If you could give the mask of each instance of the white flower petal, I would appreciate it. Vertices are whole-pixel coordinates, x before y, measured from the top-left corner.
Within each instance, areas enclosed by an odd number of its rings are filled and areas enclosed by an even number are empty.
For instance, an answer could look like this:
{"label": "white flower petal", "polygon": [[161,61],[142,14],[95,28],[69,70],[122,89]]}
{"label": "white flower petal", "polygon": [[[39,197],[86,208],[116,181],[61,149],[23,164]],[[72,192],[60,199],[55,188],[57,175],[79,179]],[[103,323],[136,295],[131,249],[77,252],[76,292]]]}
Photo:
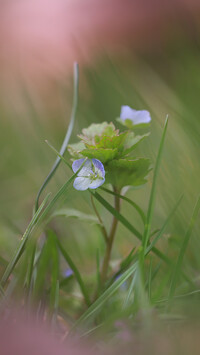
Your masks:
{"label": "white flower petal", "polygon": [[135,110],[133,109],[128,106],[122,106],[121,109],[120,118],[123,120],[130,119],[135,125],[139,124],[148,123],[151,121],[150,113],[148,111],[144,110]]}
{"label": "white flower petal", "polygon": [[98,178],[96,179],[91,182],[90,183],[89,188],[91,189],[95,189],[102,185],[105,181],[105,178],[103,179]]}
{"label": "white flower petal", "polygon": [[[84,164],[80,171],[79,170],[78,176],[90,176],[92,173],[92,168],[91,170],[92,165],[91,161],[88,159],[87,159]],[[79,169],[83,163],[85,159],[79,159],[75,161],[74,161],[72,165],[73,172],[76,173]]]}
{"label": "white flower petal", "polygon": [[77,159],[79,160],[75,160],[72,165],[72,169],[75,174],[77,172],[84,161],[84,159]]}
{"label": "white flower petal", "polygon": [[104,178],[105,176],[105,172],[103,164],[97,159],[92,159],[92,162],[95,168],[95,173],[97,173],[100,177]]}
{"label": "white flower petal", "polygon": [[91,182],[92,181],[88,178],[80,177],[76,177],[78,178],[75,178],[73,185],[76,190],[78,190],[82,191],[87,190]]}
{"label": "white flower petal", "polygon": [[[89,189],[87,188],[95,189],[102,185],[105,181],[105,172],[103,164],[97,159],[87,159],[78,174],[74,181],[73,185],[75,189],[82,191]],[[84,161],[84,159],[78,159],[72,164],[72,168],[75,173],[80,168]]]}

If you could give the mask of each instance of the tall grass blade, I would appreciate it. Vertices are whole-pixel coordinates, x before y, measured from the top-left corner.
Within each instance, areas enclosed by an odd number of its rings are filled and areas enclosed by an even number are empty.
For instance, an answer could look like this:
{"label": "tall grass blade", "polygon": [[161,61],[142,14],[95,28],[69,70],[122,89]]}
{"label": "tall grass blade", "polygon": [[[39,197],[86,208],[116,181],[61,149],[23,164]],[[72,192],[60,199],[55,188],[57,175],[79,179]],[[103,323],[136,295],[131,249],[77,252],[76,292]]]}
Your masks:
{"label": "tall grass blade", "polygon": [[156,192],[156,187],[158,175],[159,170],[162,156],[165,138],[167,130],[168,122],[168,116],[166,119],[164,128],[162,136],[155,165],[154,173],[151,191],[150,196],[148,209],[145,227],[144,234],[142,242],[144,256],[145,254],[148,243],[151,230],[151,226],[154,208]]}
{"label": "tall grass blade", "polygon": [[57,309],[59,290],[59,257],[57,243],[57,237],[55,233],[51,230],[49,230],[47,235],[50,241],[51,255],[51,264],[52,262],[51,271],[51,280],[50,299],[50,311],[54,313]]}
{"label": "tall grass blade", "polygon": [[136,261],[136,263],[129,267],[129,269],[124,272],[111,286],[104,291],[104,292],[88,309],[74,324],[71,330],[72,330],[78,326],[81,322],[85,321],[97,312],[103,305],[119,288],[136,270],[138,264]]}
{"label": "tall grass blade", "polygon": [[50,202],[41,215],[38,220],[36,225],[40,224],[52,209],[58,200],[61,196],[65,196],[65,194],[68,188],[81,169],[84,164],[86,159],[85,159],[80,167],[77,172],[70,177],[67,182],[63,185]]}
{"label": "tall grass blade", "polygon": [[47,238],[40,252],[39,258],[37,263],[36,272],[36,279],[34,284],[33,293],[33,299],[38,301],[40,297],[44,295],[45,286],[47,274],[48,273],[51,260],[52,257],[51,252],[51,245],[50,240],[51,239]]}
{"label": "tall grass blade", "polygon": [[139,214],[141,218],[143,223],[145,224],[146,218],[146,217],[142,209],[133,201],[125,196],[124,196],[120,194],[115,193],[115,192],[103,187],[101,187],[101,191],[102,190],[108,193],[116,196],[126,201],[135,208],[138,213]]}
{"label": "tall grass blade", "polygon": [[142,235],[127,219],[120,213],[114,208],[100,195],[95,191],[94,193],[92,190],[89,190],[90,192],[103,206],[115,217],[128,229],[139,239],[141,240],[142,239]]}
{"label": "tall grass blade", "polygon": [[124,309],[128,306],[131,296],[133,292],[133,290],[135,286],[137,278],[137,274],[135,273],[132,278],[131,283],[129,287],[128,292],[123,304],[123,309]]}
{"label": "tall grass blade", "polygon": [[150,303],[151,301],[151,294],[152,292],[151,293],[152,286],[151,288],[152,280],[152,258],[151,256],[150,263],[148,277],[148,296]]}
{"label": "tall grass blade", "polygon": [[173,297],[175,292],[176,286],[181,269],[182,264],[185,252],[195,224],[200,208],[200,197],[199,197],[195,206],[189,225],[183,240],[178,257],[173,273],[171,282],[170,286],[169,295],[169,299],[170,301]]}
{"label": "tall grass blade", "polygon": [[[130,231],[141,241],[142,241],[142,236],[138,230],[120,213],[115,210],[105,199],[96,192],[94,192],[90,190],[90,191],[97,200],[113,215]],[[152,250],[157,256],[168,264],[172,263],[171,262],[169,258],[159,250],[155,247],[153,247]]]}
{"label": "tall grass blade", "polygon": [[37,211],[34,215],[23,236],[22,237],[18,247],[12,258],[7,267],[2,277],[1,281],[1,285],[4,286],[4,285],[8,279],[11,274],[21,255],[25,246],[27,240],[33,228],[37,222],[40,214],[46,204],[48,199],[50,195],[50,192],[45,198]]}
{"label": "tall grass blade", "polygon": [[162,236],[164,232],[172,217],[174,216],[175,212],[180,204],[182,200],[183,196],[183,194],[179,199],[171,212],[167,218],[163,225],[159,231],[157,235],[153,240],[149,246],[147,248],[145,252],[145,256],[146,255],[151,251],[154,246]]}
{"label": "tall grass blade", "polygon": [[[79,76],[78,63],[74,63],[74,91],[72,109],[70,121],[67,132],[60,150],[60,154],[61,156],[65,153],[69,140],[71,136],[74,125],[78,101],[78,92]],[[39,199],[41,194],[53,176],[61,161],[61,157],[57,157],[53,166],[51,170],[40,188],[37,195],[35,203],[35,211],[37,211],[39,204]]]}
{"label": "tall grass blade", "polygon": [[86,287],[83,281],[79,271],[75,265],[71,258],[58,239],[57,240],[57,244],[64,258],[73,272],[79,285],[85,300],[86,303],[89,307],[91,303],[90,301],[89,296],[90,295],[88,295]]}
{"label": "tall grass blade", "polygon": [[99,249],[97,249],[96,256],[96,271],[97,287],[97,297],[101,292],[101,285],[102,287],[101,283],[100,268],[100,256]]}

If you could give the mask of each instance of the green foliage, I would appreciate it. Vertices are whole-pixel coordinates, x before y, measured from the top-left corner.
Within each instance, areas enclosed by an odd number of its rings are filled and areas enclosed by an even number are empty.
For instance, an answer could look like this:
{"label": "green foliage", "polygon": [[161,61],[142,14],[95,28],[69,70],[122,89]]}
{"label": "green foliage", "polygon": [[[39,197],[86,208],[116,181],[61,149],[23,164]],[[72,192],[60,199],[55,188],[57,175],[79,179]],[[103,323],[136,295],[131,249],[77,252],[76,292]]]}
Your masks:
{"label": "green foliage", "polygon": [[111,183],[119,192],[122,187],[131,185],[134,186],[139,186],[146,183],[146,177],[150,170],[150,161],[147,159],[139,159],[131,160],[130,154],[142,140],[150,134],[141,135],[135,135],[135,132],[127,131],[120,133],[115,127],[113,123],[104,122],[100,124],[92,124],[87,128],[82,130],[82,134],[77,136],[82,140],[79,143],[68,146],[68,150],[74,160],[75,159],[85,157],[92,159],[94,158],[100,160],[104,165],[106,172],[106,183]]}
{"label": "green foliage", "polygon": [[89,159],[95,158],[99,160],[106,166],[106,163],[113,160],[117,155],[118,153],[117,148],[113,149],[110,149],[99,148],[95,149],[85,149],[80,153],[85,157],[91,158]]}
{"label": "green foliage", "polygon": [[75,209],[69,208],[62,208],[64,209],[60,209],[56,210],[52,215],[52,219],[54,217],[62,216],[68,218],[66,217],[70,217],[75,218],[79,220],[89,222],[87,223],[99,224],[99,222],[98,218],[94,215],[87,214]]}
{"label": "green foliage", "polygon": [[133,160],[124,159],[114,160],[110,161],[107,165],[107,182],[112,184],[119,191],[121,190],[123,186],[130,186],[128,185],[137,186],[143,185],[145,184],[147,180],[145,179],[150,170],[150,163],[149,159],[141,158]]}
{"label": "green foliage", "polygon": [[[122,189],[123,186],[143,186],[150,169],[150,160],[139,157],[135,149],[149,134],[137,135],[132,123],[126,120],[122,122],[126,130],[120,133],[112,123],[93,124],[81,132],[79,143],[68,145],[68,149],[73,160],[85,157],[98,159],[104,164],[106,172],[106,182],[112,185],[107,188],[99,188],[98,192],[93,190],[88,191],[98,203],[91,202],[95,214],[87,213],[90,202],[87,192],[80,194],[72,189],[72,184],[78,173],[66,178],[66,171],[59,175],[55,185],[56,191],[49,203],[45,200],[36,211],[22,238],[11,256],[2,249],[0,259],[1,282],[0,287],[1,307],[9,306],[10,298],[19,296],[20,301],[29,305],[34,302],[38,315],[44,311],[51,320],[59,322],[62,318],[62,326],[58,325],[55,331],[60,331],[61,326],[67,334],[69,327],[72,331],[80,326],[85,335],[97,332],[101,327],[103,334],[115,338],[117,320],[122,320],[136,329],[149,326],[149,320],[168,318],[168,322],[176,316],[180,318],[199,301],[199,285],[198,272],[200,267],[198,253],[199,247],[198,228],[195,229],[195,223],[198,219],[200,204],[199,199],[186,232],[183,230],[187,224],[184,212],[189,200],[194,201],[193,195],[184,188],[185,202],[180,205],[182,197],[177,200],[177,195],[163,184],[171,177],[170,163],[172,158],[180,162],[175,151],[166,159],[168,152],[166,148],[163,162],[161,160],[167,129],[167,121],[159,144],[160,133],[154,131],[152,141],[146,140],[148,154],[152,157],[153,167],[153,179],[143,191]],[[54,167],[39,195],[47,185],[57,169],[57,162],[63,161],[69,169],[72,165],[63,157],[66,141],[59,153],[49,144],[57,157]],[[105,278],[102,277],[102,265],[109,252],[107,273]],[[162,198],[170,208],[167,214],[161,202]],[[66,269],[74,273],[68,278],[63,275]],[[192,169],[194,162],[188,158],[187,165]],[[154,158],[155,148],[159,145],[156,162]],[[109,243],[112,236],[114,241],[113,250]],[[58,190],[58,184],[62,181],[63,185]],[[167,135],[166,146],[170,149]],[[169,243],[172,239],[176,240],[176,244]],[[66,137],[71,134],[72,125]],[[6,232],[2,227],[1,236]],[[146,199],[150,195],[149,204]],[[160,128],[156,121],[155,127]],[[128,190],[128,197],[124,195]],[[65,206],[59,206],[64,202]]]}

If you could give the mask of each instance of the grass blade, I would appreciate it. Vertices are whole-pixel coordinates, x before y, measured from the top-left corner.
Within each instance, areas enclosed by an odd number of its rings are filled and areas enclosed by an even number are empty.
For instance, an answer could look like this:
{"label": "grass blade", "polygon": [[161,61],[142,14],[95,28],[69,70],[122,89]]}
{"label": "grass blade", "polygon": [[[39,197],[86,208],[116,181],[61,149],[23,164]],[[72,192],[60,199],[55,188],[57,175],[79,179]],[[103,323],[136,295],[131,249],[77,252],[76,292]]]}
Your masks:
{"label": "grass blade", "polygon": [[142,209],[134,202],[130,199],[125,196],[124,196],[120,194],[115,193],[115,192],[110,190],[103,187],[101,187],[101,191],[102,190],[110,194],[117,196],[121,199],[122,199],[126,201],[135,208],[138,213],[139,214],[141,218],[143,223],[145,224],[146,218],[146,217]]}
{"label": "grass blade", "polygon": [[36,271],[36,278],[33,291],[33,299],[38,301],[40,297],[42,297],[44,294],[46,279],[52,255],[51,254],[51,247],[49,238],[47,238],[40,252],[39,258],[37,264]]}
{"label": "grass blade", "polygon": [[103,306],[103,305],[107,300],[107,299],[111,297],[127,279],[135,272],[138,264],[137,262],[134,264],[117,279],[110,287],[105,290],[103,294],[94,302],[82,316],[76,321],[71,330],[72,330],[78,326],[81,322],[85,321],[95,313],[96,313],[97,310]]}
{"label": "grass blade", "polygon": [[132,278],[130,286],[128,290],[127,297],[126,297],[123,305],[123,309],[124,309],[128,306],[131,295],[135,286],[135,285],[137,278],[137,274],[135,273]]}
{"label": "grass blade", "polygon": [[57,245],[57,237],[55,233],[51,230],[49,230],[47,234],[50,241],[51,253],[52,266],[51,271],[51,280],[50,299],[50,310],[51,312],[55,312],[57,308],[58,303],[59,287],[59,257]]}
{"label": "grass blade", "polygon": [[166,119],[164,128],[162,136],[155,165],[154,173],[151,191],[146,221],[144,233],[142,243],[144,256],[145,256],[146,250],[148,243],[150,235],[151,230],[151,226],[154,208],[156,191],[156,187],[158,175],[159,170],[162,156],[165,138],[167,130],[168,120],[168,116]]}
{"label": "grass blade", "polygon": [[86,159],[85,159],[80,167],[76,173],[71,176],[68,180],[60,189],[50,202],[48,206],[45,209],[39,218],[37,222],[37,225],[41,223],[54,206],[59,198],[63,195],[64,196],[66,191],[77,175],[81,169],[84,164]]}
{"label": "grass blade", "polygon": [[186,249],[194,226],[200,209],[200,197],[199,197],[195,206],[189,225],[183,240],[178,257],[177,262],[174,269],[170,286],[169,295],[169,299],[171,300],[174,295],[176,286],[178,279],[179,273],[180,273],[183,260]]}
{"label": "grass blade", "polygon": [[67,252],[63,247],[59,240],[57,238],[57,244],[64,258],[74,273],[74,275],[76,278],[86,302],[86,303],[89,307],[91,303],[89,297],[88,293],[79,271],[75,265],[71,258]]}
{"label": "grass blade", "polygon": [[[118,212],[101,196],[96,192],[94,192],[90,190],[90,191],[97,200],[113,215],[130,231],[141,241],[142,241],[142,234],[133,226],[132,225],[122,214]],[[152,250],[157,256],[168,264],[171,264],[171,262],[169,258],[159,250],[155,247],[153,247]]]}
{"label": "grass blade", "polygon": [[148,277],[148,296],[150,303],[151,301],[151,291],[152,277],[152,259],[151,257],[150,262]]}
{"label": "grass blade", "polygon": [[[74,126],[76,112],[77,108],[78,100],[78,92],[79,76],[78,63],[74,63],[74,91],[73,100],[72,111],[70,121],[67,132],[60,150],[60,155],[62,156],[65,152]],[[39,199],[41,194],[53,176],[61,161],[61,158],[58,156],[55,161],[51,170],[40,188],[37,195],[35,203],[35,211],[37,211],[39,204]]]}
{"label": "grass blade", "polygon": [[29,236],[32,231],[33,227],[34,227],[38,220],[38,218],[42,210],[46,204],[48,199],[50,195],[50,192],[45,198],[37,211],[34,215],[23,236],[22,237],[18,247],[7,267],[2,277],[1,281],[1,285],[4,286],[4,285],[8,279],[12,272],[20,257],[22,253],[27,240]]}
{"label": "grass blade", "polygon": [[157,242],[162,236],[165,230],[165,229],[170,221],[174,214],[181,202],[183,197],[183,194],[179,199],[178,201],[171,212],[163,225],[159,231],[157,235],[153,240],[149,246],[147,248],[145,252],[145,255],[147,255],[152,249]]}
{"label": "grass blade", "polygon": [[90,192],[103,206],[114,216],[128,229],[139,239],[141,240],[142,239],[142,235],[127,219],[107,202],[104,198],[95,191],[94,193],[92,190],[89,190]]}
{"label": "grass blade", "polygon": [[101,292],[101,285],[102,287],[101,283],[100,268],[100,256],[99,249],[97,249],[96,256],[96,271],[97,287],[97,296],[99,296]]}

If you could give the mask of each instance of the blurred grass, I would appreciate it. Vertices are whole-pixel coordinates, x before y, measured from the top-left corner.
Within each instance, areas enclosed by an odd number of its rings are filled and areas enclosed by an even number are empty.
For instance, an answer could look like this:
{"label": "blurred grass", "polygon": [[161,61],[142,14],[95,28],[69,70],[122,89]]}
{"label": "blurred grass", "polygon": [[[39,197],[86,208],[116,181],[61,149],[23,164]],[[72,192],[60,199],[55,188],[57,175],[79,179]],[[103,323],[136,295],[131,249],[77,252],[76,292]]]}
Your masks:
{"label": "blurred grass", "polygon": [[[94,122],[113,121],[119,115],[121,105],[126,104],[137,109],[148,109],[152,116],[151,135],[136,152],[149,158],[154,166],[166,114],[169,114],[169,123],[161,167],[158,178],[155,209],[152,225],[153,230],[162,226],[181,194],[184,193],[184,198],[169,225],[163,238],[158,243],[167,256],[168,252],[172,258],[177,256],[190,219],[193,208],[199,194],[199,187],[200,166],[199,162],[200,150],[199,140],[200,134],[199,114],[200,110],[200,101],[198,95],[200,84],[199,52],[196,47],[185,42],[176,47],[172,45],[167,48],[164,53],[132,55],[122,59],[105,56],[91,67],[82,69],[80,77],[80,100],[75,128],[71,141],[76,142],[76,136],[82,128]],[[21,111],[1,105],[0,141],[1,157],[0,174],[1,178],[0,189],[1,200],[0,211],[0,233],[1,255],[9,260],[16,246],[20,235],[24,230],[31,215],[37,192],[56,157],[44,142],[46,138],[59,150],[68,122],[67,116],[70,117],[72,89],[63,89],[63,83],[56,83],[55,88],[59,91],[60,101],[53,107],[48,101],[42,106],[36,105],[29,94],[24,95],[24,107]],[[92,279],[96,261],[97,246],[101,257],[103,253],[104,246],[98,227],[82,221],[57,217],[52,224],[71,258],[82,273]],[[198,233],[200,225],[199,220],[195,226],[184,260],[183,269],[196,278],[196,287],[199,282],[200,261],[198,252],[200,245]],[[127,256],[131,249],[139,243],[121,224],[118,229],[112,264],[115,270],[121,258]],[[69,208],[76,208],[89,214],[93,213],[89,194],[71,189],[66,196],[65,205]],[[155,285],[152,299],[162,298],[169,284],[171,270],[163,267],[158,270],[158,277],[151,276],[151,282]],[[152,178],[151,172],[148,184],[141,190],[129,189],[128,196],[147,212]],[[46,190],[55,192],[71,176],[68,170],[62,163],[57,173]],[[141,231],[142,222],[136,211],[123,202],[121,213]],[[101,206],[96,204],[107,227],[110,225],[111,217]],[[152,273],[155,272],[157,260],[152,262]],[[118,304],[113,301],[113,315]],[[103,197],[108,198],[107,193],[102,193]],[[68,301],[63,297],[61,304]],[[112,195],[108,200],[112,204]],[[64,270],[64,261],[60,267]],[[184,292],[184,284],[182,284],[182,292]]]}

